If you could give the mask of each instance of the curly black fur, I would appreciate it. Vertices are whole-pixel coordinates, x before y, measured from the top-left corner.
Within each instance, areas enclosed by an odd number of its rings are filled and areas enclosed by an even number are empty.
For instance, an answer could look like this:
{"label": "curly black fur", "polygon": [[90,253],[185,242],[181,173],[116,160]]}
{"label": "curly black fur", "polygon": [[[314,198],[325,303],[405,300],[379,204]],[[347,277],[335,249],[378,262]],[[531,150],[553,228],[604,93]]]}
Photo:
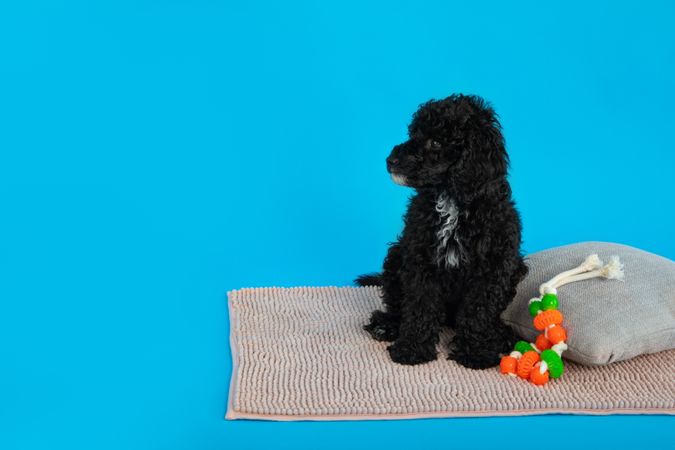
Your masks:
{"label": "curly black fur", "polygon": [[355,280],[358,285],[381,285],[384,311],[375,311],[364,328],[378,341],[394,341],[388,348],[391,358],[400,364],[416,364],[434,360],[441,327],[447,325],[455,330],[450,358],[469,368],[486,368],[498,364],[500,355],[513,347],[515,337],[511,329],[501,322],[500,315],[514,297],[517,283],[528,273],[520,252],[521,225],[506,177],[509,163],[499,122],[493,109],[479,96],[453,95],[440,101],[430,101],[420,106],[409,127],[409,140],[394,147],[387,161],[387,168],[395,182],[415,189],[404,219],[404,229],[397,242],[390,245],[381,274],[364,275]]}

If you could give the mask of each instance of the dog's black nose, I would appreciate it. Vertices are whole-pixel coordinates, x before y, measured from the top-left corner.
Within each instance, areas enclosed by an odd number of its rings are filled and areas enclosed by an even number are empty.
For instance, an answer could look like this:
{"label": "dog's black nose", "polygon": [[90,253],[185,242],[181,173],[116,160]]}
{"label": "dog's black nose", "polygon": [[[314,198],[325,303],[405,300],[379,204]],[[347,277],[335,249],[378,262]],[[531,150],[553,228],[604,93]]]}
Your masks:
{"label": "dog's black nose", "polygon": [[398,164],[399,160],[400,159],[396,158],[388,157],[386,161],[387,165],[387,168],[390,169]]}

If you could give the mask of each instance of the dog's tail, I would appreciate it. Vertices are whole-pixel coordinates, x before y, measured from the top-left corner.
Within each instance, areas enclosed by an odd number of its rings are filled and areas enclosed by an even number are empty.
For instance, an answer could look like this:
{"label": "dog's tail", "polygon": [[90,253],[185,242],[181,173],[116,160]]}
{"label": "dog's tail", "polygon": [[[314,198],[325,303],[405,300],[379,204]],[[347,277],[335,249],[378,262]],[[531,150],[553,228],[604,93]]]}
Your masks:
{"label": "dog's tail", "polygon": [[369,273],[371,274],[366,274],[358,276],[354,281],[356,285],[364,287],[367,286],[382,286],[383,282],[382,281],[382,273]]}

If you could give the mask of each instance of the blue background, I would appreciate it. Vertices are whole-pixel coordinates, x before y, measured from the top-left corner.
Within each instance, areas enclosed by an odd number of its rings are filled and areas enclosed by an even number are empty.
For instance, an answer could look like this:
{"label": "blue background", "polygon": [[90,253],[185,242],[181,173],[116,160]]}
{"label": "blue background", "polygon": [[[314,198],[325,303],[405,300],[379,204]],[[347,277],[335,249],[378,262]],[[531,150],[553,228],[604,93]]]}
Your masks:
{"label": "blue background", "polygon": [[510,446],[519,430],[554,430],[563,448],[645,447],[675,441],[675,423],[671,417],[588,417],[564,416],[339,423],[224,422],[230,369],[225,291],[246,286],[347,285],[355,275],[379,268],[388,242],[396,238],[409,191],[390,182],[383,162],[391,147],[405,138],[407,122],[419,103],[455,92],[477,93],[492,101],[501,116],[512,161],[511,181],[524,224],[524,248],[527,252],[586,239],[618,241],[674,258],[675,94],[675,10],[671,3],[563,2],[518,2],[518,6],[462,2],[342,2],[270,3],[173,0],[123,2],[3,1],[0,10],[0,443],[2,449],[53,448],[201,449],[242,448],[481,448]]}

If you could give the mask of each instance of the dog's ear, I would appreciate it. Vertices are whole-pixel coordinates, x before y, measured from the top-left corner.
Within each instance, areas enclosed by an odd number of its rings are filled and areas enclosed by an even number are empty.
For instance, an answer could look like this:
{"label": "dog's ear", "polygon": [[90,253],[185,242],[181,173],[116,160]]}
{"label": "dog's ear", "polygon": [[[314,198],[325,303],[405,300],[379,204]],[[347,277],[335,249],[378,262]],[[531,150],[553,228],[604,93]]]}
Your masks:
{"label": "dog's ear", "polygon": [[478,171],[477,176],[485,180],[489,180],[506,175],[509,163],[498,117],[490,105],[480,99],[474,100],[471,113],[467,115],[463,129],[464,134],[463,139],[468,151],[467,158],[471,160],[472,164]]}

